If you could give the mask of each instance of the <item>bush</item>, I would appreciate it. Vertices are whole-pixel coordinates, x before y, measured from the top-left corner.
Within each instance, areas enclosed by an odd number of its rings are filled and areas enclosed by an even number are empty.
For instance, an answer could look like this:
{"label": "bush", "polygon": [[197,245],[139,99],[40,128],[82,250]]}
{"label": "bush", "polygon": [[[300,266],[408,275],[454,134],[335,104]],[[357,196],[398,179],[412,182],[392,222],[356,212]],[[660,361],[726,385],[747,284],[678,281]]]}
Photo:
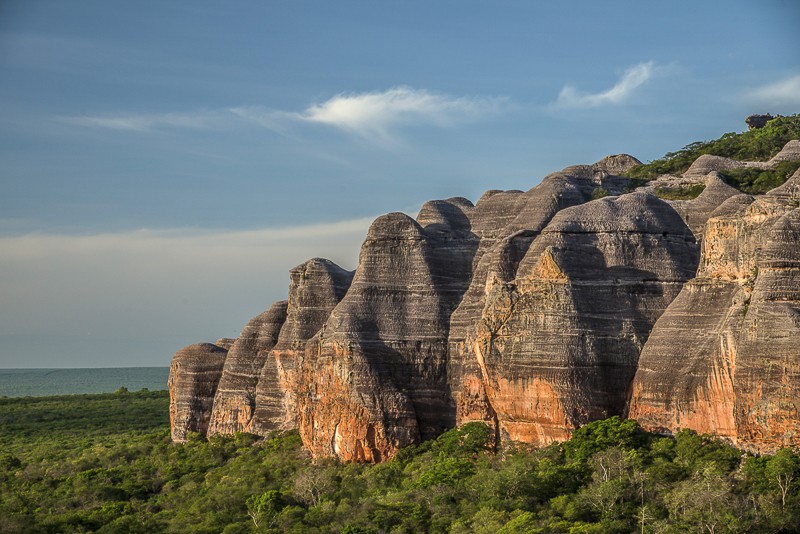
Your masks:
{"label": "bush", "polygon": [[728,170],[721,173],[727,182],[743,192],[750,194],[762,194],[785,183],[790,176],[800,167],[800,161],[785,161],[777,164],[774,169],[769,170],[765,170],[753,168],[744,168]]}
{"label": "bush", "polygon": [[779,152],[788,141],[800,139],[800,114],[784,117],[779,117],[768,122],[764,128],[739,133],[729,132],[716,140],[704,142],[694,142],[675,152],[668,153],[662,158],[632,168],[624,175],[630,178],[650,180],[662,174],[679,175],[686,171],[693,162],[701,155],[708,154],[730,158],[741,161],[766,161]]}
{"label": "bush", "polygon": [[[795,532],[800,521],[800,456],[790,449],[742,462],[742,453],[720,441],[688,431],[679,432],[675,438],[657,437],[642,432],[636,423],[615,418],[590,423],[575,431],[572,440],[543,448],[515,447],[495,453],[493,429],[477,422],[448,431],[438,438],[400,451],[393,460],[376,466],[309,459],[296,432],[272,435],[264,441],[248,434],[199,438],[183,444],[170,443],[165,393],[143,392],[124,395],[77,396],[0,401],[0,532],[286,532],[353,533],[404,532],[633,532],[646,520],[646,531],[696,532],[716,526],[717,531]],[[86,412],[99,418],[93,422],[86,420]]]}
{"label": "bush", "polygon": [[670,188],[655,188],[655,195],[659,198],[666,200],[684,200],[693,199],[699,196],[705,189],[705,184],[694,184],[696,185]]}

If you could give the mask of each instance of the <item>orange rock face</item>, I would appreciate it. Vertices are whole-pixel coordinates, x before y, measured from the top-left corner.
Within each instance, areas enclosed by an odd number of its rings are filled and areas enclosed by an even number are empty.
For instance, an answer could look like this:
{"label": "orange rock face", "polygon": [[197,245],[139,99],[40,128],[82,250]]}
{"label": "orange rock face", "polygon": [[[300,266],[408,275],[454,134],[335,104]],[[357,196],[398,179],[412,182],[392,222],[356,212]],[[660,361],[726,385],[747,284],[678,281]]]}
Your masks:
{"label": "orange rock face", "polygon": [[787,184],[757,199],[743,195],[729,199],[708,219],[700,271],[696,279],[687,284],[656,325],[643,351],[632,389],[629,416],[638,420],[644,428],[662,432],[672,432],[685,428],[720,436],[743,448],[765,452],[800,443],[800,381],[800,246],[800,212],[798,208],[800,175],[796,174]]}
{"label": "orange rock face", "polygon": [[392,458],[401,448],[467,422],[484,421],[495,429],[495,439],[544,445],[568,439],[574,429],[593,420],[628,414],[649,430],[668,433],[684,428],[717,435],[747,449],[768,452],[800,441],[800,170],[784,185],[761,197],[737,194],[715,174],[688,177],[706,183],[705,192],[694,200],[665,202],[645,191],[626,193],[629,180],[612,174],[636,163],[631,157],[614,155],[591,166],[575,166],[550,175],[530,191],[488,191],[476,205],[461,197],[425,203],[416,220],[396,212],[376,219],[366,237],[355,274],[316,257],[291,270],[290,298],[251,320],[237,339],[189,346],[175,354],[170,373],[172,439],[185,440],[188,432],[227,434],[242,431],[263,435],[295,427],[314,457],[337,457],[345,461],[378,462]]}
{"label": "orange rock face", "polygon": [[[635,372],[640,350],[654,323],[681,288],[683,282],[693,275],[699,257],[693,235],[672,207],[650,195],[641,194],[599,200],[561,211],[531,244],[517,270],[516,278],[508,282],[492,281],[486,285],[486,304],[474,332],[469,337],[480,374],[464,382],[471,387],[470,397],[481,394],[476,381],[482,381],[484,397],[502,439],[519,440],[540,445],[567,439],[574,428],[591,421],[623,413],[626,403],[626,390]],[[464,421],[470,414],[461,412],[459,420]]]}
{"label": "orange rock face", "polygon": [[345,270],[329,260],[314,258],[290,270],[291,281],[286,319],[281,328],[277,341],[261,370],[256,388],[255,403],[252,431],[263,436],[274,430],[284,430],[297,428],[298,422],[297,393],[300,389],[297,371],[297,362],[301,360],[307,341],[317,333],[346,292],[351,282],[353,273]]}

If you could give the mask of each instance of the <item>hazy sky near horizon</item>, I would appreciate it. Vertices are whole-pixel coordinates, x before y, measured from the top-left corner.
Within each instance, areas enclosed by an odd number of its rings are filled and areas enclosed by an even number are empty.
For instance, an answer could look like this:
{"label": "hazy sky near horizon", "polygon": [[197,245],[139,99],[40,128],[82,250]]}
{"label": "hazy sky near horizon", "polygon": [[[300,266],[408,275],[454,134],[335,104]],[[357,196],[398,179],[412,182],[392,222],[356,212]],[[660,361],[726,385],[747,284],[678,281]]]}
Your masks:
{"label": "hazy sky near horizon", "polygon": [[102,367],[168,365],[173,352],[189,343],[236,336],[247,320],[287,294],[289,268],[313,256],[327,257],[352,270],[369,222],[378,214],[402,210],[413,215],[425,200],[462,195],[474,201],[487,189],[530,189],[550,172],[622,151],[648,161],[692,142],[744,129],[744,116],[754,113],[792,114],[800,112],[800,5],[794,0],[677,2],[371,1],[224,2],[3,1],[0,10],[0,367]]}

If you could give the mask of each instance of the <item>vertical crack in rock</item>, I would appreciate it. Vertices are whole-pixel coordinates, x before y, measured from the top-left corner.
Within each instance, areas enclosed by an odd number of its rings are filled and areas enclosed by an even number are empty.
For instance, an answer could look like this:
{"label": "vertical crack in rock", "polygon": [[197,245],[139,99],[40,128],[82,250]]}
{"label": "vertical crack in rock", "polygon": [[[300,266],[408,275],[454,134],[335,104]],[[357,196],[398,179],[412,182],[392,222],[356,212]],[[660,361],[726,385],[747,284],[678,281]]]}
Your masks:
{"label": "vertical crack in rock", "polygon": [[237,432],[253,432],[253,422],[256,406],[256,388],[260,374],[270,355],[270,351],[276,343],[280,329],[286,318],[288,301],[281,301],[274,304],[266,311],[249,321],[229,350],[215,396],[207,434],[231,434]]}

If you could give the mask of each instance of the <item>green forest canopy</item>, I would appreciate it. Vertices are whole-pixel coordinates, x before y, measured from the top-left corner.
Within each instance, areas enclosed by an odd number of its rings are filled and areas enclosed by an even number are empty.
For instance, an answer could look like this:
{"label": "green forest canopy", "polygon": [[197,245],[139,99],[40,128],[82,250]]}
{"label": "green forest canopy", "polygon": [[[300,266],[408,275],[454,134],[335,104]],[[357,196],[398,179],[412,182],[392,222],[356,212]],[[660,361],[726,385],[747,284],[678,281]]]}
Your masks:
{"label": "green forest canopy", "polygon": [[800,456],[787,448],[772,456],[752,456],[709,437],[682,430],[673,438],[644,433],[634,421],[615,417],[578,428],[570,441],[536,449],[521,444],[498,451],[492,449],[492,437],[487,426],[476,422],[448,431],[437,439],[401,450],[392,461],[373,466],[328,460],[312,462],[294,431],[261,439],[246,433],[206,440],[195,434],[186,444],[171,444],[166,418],[168,399],[165,391],[0,400],[0,530],[4,532],[295,532],[368,533],[391,532],[513,533],[664,532],[796,532],[800,527]]}
{"label": "green forest canopy", "polygon": [[[800,114],[783,117],[778,117],[768,122],[763,128],[751,130],[741,133],[729,132],[715,140],[692,143],[675,152],[669,152],[662,158],[635,167],[626,173],[627,177],[644,182],[651,180],[662,174],[679,175],[686,171],[695,160],[702,155],[707,154],[726,157],[741,161],[767,161],[781,150],[789,140],[800,140]],[[728,182],[744,192],[752,194],[761,194],[783,183],[800,166],[800,162],[781,162],[772,170],[746,169],[729,170],[722,173]]]}

